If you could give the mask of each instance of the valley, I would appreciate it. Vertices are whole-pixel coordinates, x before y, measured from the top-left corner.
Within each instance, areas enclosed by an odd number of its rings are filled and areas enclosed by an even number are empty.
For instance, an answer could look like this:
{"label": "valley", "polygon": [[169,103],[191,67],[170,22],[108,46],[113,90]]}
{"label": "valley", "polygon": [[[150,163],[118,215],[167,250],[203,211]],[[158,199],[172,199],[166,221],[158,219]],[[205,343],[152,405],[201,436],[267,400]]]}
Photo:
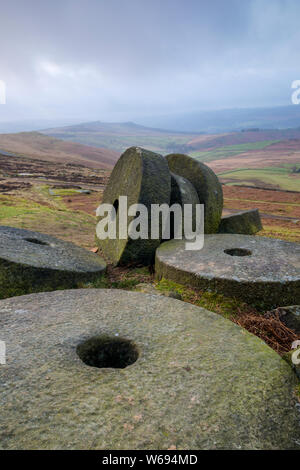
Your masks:
{"label": "valley", "polygon": [[[90,248],[94,246],[95,210],[99,204],[110,173],[122,150],[131,145],[139,145],[163,154],[184,152],[211,167],[223,184],[224,200],[224,214],[245,209],[259,208],[263,221],[264,230],[258,234],[293,241],[300,241],[299,229],[300,225],[300,129],[270,130],[263,131],[253,130],[223,134],[188,134],[144,127],[131,123],[112,124],[95,122],[64,127],[49,131],[12,134],[0,134],[0,223],[55,234],[60,237]],[[86,143],[76,143],[77,139]],[[72,219],[72,223],[65,222]]]}

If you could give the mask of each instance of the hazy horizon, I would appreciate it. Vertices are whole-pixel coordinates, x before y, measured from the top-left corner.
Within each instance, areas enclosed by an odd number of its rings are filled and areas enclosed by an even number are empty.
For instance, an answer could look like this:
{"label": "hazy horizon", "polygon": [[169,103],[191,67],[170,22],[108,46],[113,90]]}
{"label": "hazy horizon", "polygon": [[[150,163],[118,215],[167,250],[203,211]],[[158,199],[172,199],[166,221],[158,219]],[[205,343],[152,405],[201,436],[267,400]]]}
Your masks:
{"label": "hazy horizon", "polygon": [[291,105],[291,83],[300,78],[300,72],[298,67],[300,31],[298,23],[300,3],[295,0],[257,0],[199,1],[167,0],[163,2],[140,0],[83,1],[65,0],[46,2],[14,0],[1,6],[1,20],[0,37],[3,48],[0,60],[0,79],[6,83],[6,105],[0,105],[0,123],[36,120],[71,123],[97,120],[114,122],[131,121],[145,123],[155,117],[231,109],[274,107]]}

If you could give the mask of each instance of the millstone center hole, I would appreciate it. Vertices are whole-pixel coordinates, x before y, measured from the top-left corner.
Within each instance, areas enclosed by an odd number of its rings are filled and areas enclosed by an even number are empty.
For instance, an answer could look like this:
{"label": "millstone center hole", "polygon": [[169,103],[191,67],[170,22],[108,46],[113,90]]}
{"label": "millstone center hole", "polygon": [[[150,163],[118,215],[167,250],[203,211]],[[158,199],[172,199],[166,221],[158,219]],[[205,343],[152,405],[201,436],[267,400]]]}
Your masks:
{"label": "millstone center hole", "polygon": [[132,364],[137,360],[139,355],[137,347],[132,341],[119,337],[100,336],[98,337],[94,337],[87,340],[77,346],[77,353],[80,359],[86,364],[93,367],[104,368],[124,368]]}
{"label": "millstone center hole", "polygon": [[24,240],[31,243],[35,244],[48,246],[49,244],[40,240],[39,240],[35,238],[25,238]]}
{"label": "millstone center hole", "polygon": [[234,248],[230,249],[225,249],[224,252],[225,253],[232,256],[249,256],[253,253],[251,251],[246,249],[240,248]]}
{"label": "millstone center hole", "polygon": [[119,207],[119,201],[120,200],[116,199],[113,204],[114,210],[115,208],[116,215],[117,215]]}

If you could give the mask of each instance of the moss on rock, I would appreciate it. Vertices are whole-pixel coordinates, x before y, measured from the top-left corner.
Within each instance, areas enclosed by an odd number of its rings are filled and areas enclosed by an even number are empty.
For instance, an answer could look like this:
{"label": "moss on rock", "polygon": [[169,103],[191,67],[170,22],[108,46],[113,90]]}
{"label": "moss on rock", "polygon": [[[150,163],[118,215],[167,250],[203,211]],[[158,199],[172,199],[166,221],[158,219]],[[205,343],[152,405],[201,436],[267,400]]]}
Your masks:
{"label": "moss on rock", "polygon": [[[159,246],[162,235],[162,226],[160,222],[159,231],[160,239],[151,239],[151,204],[170,204],[171,182],[170,174],[166,160],[160,155],[150,151],[137,147],[131,147],[124,152],[116,164],[112,172],[103,196],[102,203],[112,204],[115,208],[118,207],[119,196],[127,196],[128,208],[134,204],[144,204],[148,210],[148,239],[141,239],[133,240],[128,237],[124,239],[119,238],[118,227],[120,215],[118,210],[116,215],[117,229],[117,235],[116,239],[101,239],[97,238],[97,243],[105,255],[112,263],[117,264],[139,263],[148,264],[154,263],[155,249]],[[127,219],[127,226],[135,217],[130,215]]]}
{"label": "moss on rock", "polygon": [[114,290],[92,289],[61,291],[29,295],[0,301],[1,334],[8,346],[7,363],[0,367],[0,381],[6,385],[0,388],[0,449],[168,449],[172,446],[180,449],[299,449],[300,434],[299,421],[294,392],[298,381],[287,363],[261,340],[229,321],[207,310],[176,300],[160,296]]}
{"label": "moss on rock", "polygon": [[283,304],[300,303],[300,279],[299,270],[300,248],[298,244],[260,237],[232,234],[219,234],[215,235],[206,235],[203,249],[196,251],[185,250],[185,240],[173,240],[163,243],[156,251],[155,271],[157,279],[165,278],[188,286],[220,293],[231,297],[235,297],[259,309],[273,308]]}
{"label": "moss on rock", "polygon": [[234,214],[227,215],[222,217],[219,228],[219,233],[230,233],[239,234],[252,235],[263,229],[258,209],[253,209],[239,212]]}
{"label": "moss on rock", "polygon": [[101,257],[75,245],[41,233],[9,227],[0,226],[0,298],[4,298],[28,293],[70,288],[76,288],[84,282],[90,282],[100,278],[106,270],[106,264]]}

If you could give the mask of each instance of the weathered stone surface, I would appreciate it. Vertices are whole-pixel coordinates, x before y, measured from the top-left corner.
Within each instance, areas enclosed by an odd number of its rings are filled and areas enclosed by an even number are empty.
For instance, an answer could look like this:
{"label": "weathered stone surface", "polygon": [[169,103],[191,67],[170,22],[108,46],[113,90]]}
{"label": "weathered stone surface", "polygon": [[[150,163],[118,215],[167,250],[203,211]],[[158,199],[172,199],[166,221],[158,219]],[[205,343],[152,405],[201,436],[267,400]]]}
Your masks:
{"label": "weathered stone surface", "polygon": [[193,185],[197,192],[200,203],[205,205],[204,224],[205,233],[217,233],[221,217],[223,206],[223,196],[222,187],[215,173],[206,165],[186,155],[180,154],[170,154],[166,156],[170,170],[174,173],[187,179]]}
{"label": "weathered stone surface", "polygon": [[53,289],[76,287],[79,282],[92,280],[100,276],[105,272],[106,264],[102,258],[90,252],[71,243],[60,240],[45,234],[0,225],[0,298],[11,296],[11,291],[14,295]]}
{"label": "weathered stone surface", "polygon": [[267,313],[273,315],[278,315],[281,321],[289,328],[293,330],[298,334],[300,334],[300,305],[292,305],[294,306],[279,307],[276,309],[269,312]]}
{"label": "weathered stone surface", "polygon": [[173,240],[164,243],[157,249],[155,268],[157,278],[166,278],[187,285],[218,292],[228,296],[234,296],[258,307],[267,308],[273,308],[283,303],[287,304],[300,302],[300,244],[273,239],[233,234],[206,235],[203,249],[198,251],[191,251],[185,250],[185,240]]}
{"label": "weathered stone surface", "polygon": [[[200,203],[198,195],[194,187],[187,179],[175,174],[171,172],[171,195],[170,206],[177,203],[182,207],[182,210],[184,210],[184,204],[190,204],[193,206],[192,215],[192,228],[194,232],[196,229],[196,213],[195,206]],[[182,226],[181,237],[184,233],[184,212],[181,213],[183,214],[182,221]],[[171,235],[170,239],[174,237],[174,230],[171,226]],[[172,220],[174,225],[173,218]]]}
{"label": "weathered stone surface", "polygon": [[[297,381],[289,365],[259,339],[229,321],[213,313],[186,303],[160,296],[115,290],[87,289],[36,294],[0,301],[1,338],[7,344],[7,364],[0,367],[1,384],[0,393],[0,449],[167,449],[174,446],[178,449],[280,449],[300,448],[299,414],[296,409],[293,394]],[[83,357],[85,340],[101,336],[131,340],[139,352],[139,358],[128,367],[121,369],[91,367],[82,362],[77,353]]]}
{"label": "weathered stone surface", "polygon": [[258,208],[252,210],[247,210],[243,211],[233,214],[227,215],[222,217],[219,228],[219,233],[230,233],[252,235],[263,229]]}
{"label": "weathered stone surface", "polygon": [[[164,157],[160,155],[138,147],[131,147],[123,153],[113,169],[109,182],[104,193],[102,203],[108,203],[118,207],[119,196],[128,196],[128,207],[134,204],[140,203],[145,205],[148,209],[149,236],[151,229],[151,204],[157,204],[170,203],[171,183],[171,178],[167,163]],[[135,262],[140,263],[149,264],[153,262],[156,248],[160,243],[160,239],[144,239],[132,240],[131,238],[119,239],[118,232],[115,240],[110,239],[102,240],[97,239],[100,246],[105,256],[116,264],[123,264]],[[135,218],[132,216],[127,218],[128,224]],[[119,223],[119,211],[117,211],[117,227]]]}

